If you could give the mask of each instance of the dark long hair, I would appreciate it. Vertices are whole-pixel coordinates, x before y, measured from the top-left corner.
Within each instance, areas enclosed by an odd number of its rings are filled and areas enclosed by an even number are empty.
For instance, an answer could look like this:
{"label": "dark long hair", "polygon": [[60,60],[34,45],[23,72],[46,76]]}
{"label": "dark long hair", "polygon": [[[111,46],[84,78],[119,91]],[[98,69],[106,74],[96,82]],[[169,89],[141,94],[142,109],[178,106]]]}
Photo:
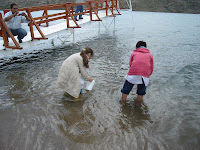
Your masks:
{"label": "dark long hair", "polygon": [[93,56],[93,50],[90,48],[84,48],[83,50],[82,48],[80,55],[81,55],[83,59],[83,63],[86,68],[90,68],[89,67],[88,61],[89,62],[87,55],[89,53],[91,53],[91,56]]}

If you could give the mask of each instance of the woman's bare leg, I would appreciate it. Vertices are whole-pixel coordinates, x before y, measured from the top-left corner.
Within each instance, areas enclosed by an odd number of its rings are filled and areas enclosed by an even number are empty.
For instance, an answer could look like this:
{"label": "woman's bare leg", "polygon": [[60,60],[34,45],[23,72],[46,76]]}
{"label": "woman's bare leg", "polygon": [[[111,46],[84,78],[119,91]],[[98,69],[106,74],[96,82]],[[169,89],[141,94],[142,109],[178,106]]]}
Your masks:
{"label": "woman's bare leg", "polygon": [[137,105],[138,107],[141,103],[143,99],[143,95],[137,95],[136,107]]}
{"label": "woman's bare leg", "polygon": [[143,98],[143,95],[137,95],[137,100],[138,102],[142,102]]}
{"label": "woman's bare leg", "polygon": [[122,99],[121,104],[124,105],[126,104],[126,100],[128,95],[123,93],[122,94]]}

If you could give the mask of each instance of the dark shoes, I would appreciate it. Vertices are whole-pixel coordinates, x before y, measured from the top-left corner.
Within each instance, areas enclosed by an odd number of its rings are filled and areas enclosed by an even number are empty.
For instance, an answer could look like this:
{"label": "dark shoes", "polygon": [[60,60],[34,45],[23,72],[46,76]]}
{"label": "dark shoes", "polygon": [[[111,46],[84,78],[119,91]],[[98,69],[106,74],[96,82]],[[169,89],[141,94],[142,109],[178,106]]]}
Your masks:
{"label": "dark shoes", "polygon": [[[19,43],[22,43],[22,39],[18,39]],[[4,43],[3,46],[5,46]],[[8,42],[9,44],[9,39]]]}
{"label": "dark shoes", "polygon": [[[76,18],[73,18],[77,21],[80,21]],[[79,19],[83,19],[83,17],[79,17]]]}
{"label": "dark shoes", "polygon": [[19,43],[22,43],[22,39],[19,39]]}

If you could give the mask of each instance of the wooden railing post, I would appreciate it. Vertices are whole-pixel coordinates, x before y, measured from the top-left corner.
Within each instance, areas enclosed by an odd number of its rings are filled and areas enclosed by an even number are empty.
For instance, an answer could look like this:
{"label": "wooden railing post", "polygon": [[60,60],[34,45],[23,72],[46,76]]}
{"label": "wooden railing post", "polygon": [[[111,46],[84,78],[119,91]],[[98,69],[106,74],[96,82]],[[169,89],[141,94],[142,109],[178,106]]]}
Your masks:
{"label": "wooden railing post", "polygon": [[87,2],[89,3],[90,15],[90,21],[92,21],[92,3],[91,2]]}
{"label": "wooden railing post", "polygon": [[4,43],[4,46],[7,47],[8,45],[8,41],[5,29],[3,26],[2,21],[3,17],[2,19],[2,15],[0,12],[0,21],[1,19],[0,23],[1,31]]}
{"label": "wooden railing post", "polygon": [[49,26],[48,17],[48,12],[46,8],[44,11],[46,19],[46,26],[48,27]]}
{"label": "wooden railing post", "polygon": [[121,9],[125,9],[122,4],[120,0],[119,1],[119,8],[121,6],[120,10]]}
{"label": "wooden railing post", "polygon": [[97,14],[98,12],[99,2],[96,2],[95,5],[95,9],[93,10],[97,10]]}
{"label": "wooden railing post", "polygon": [[[31,35],[31,39],[33,42],[34,37],[35,39],[33,29],[33,25],[32,20],[29,24],[30,31]],[[30,9],[27,9],[26,11],[29,17],[30,18],[31,18]]]}
{"label": "wooden railing post", "polygon": [[[66,13],[68,14],[68,18],[70,16],[72,20],[73,20],[76,25],[76,27],[72,27],[68,26],[68,28],[80,28],[80,27],[76,21],[73,16],[73,13],[72,15],[66,6]],[[68,23],[68,25],[69,25],[69,24]]]}
{"label": "wooden railing post", "polygon": [[113,10],[114,12],[114,0],[110,0],[112,1],[112,11],[114,14]]}
{"label": "wooden railing post", "polygon": [[106,17],[108,14],[108,0],[104,1],[106,2]]}
{"label": "wooden railing post", "polygon": [[[102,21],[98,15],[98,11],[97,13],[93,7],[92,8],[92,3],[90,6],[91,17],[91,21]],[[94,12],[94,13],[98,19],[99,20],[93,20],[92,17],[92,12]]]}
{"label": "wooden railing post", "polygon": [[66,18],[67,28],[71,27],[69,25],[69,19],[68,15],[69,17],[68,12],[67,4],[65,4],[65,8]]}
{"label": "wooden railing post", "polygon": [[[27,9],[28,15],[29,13],[29,17],[31,20],[32,24],[34,24],[38,31],[42,37],[42,38],[32,38],[32,40],[35,39],[40,39],[38,40],[43,39],[49,39],[47,38],[46,38],[44,34],[42,32],[38,25],[35,21],[31,14],[30,15],[30,11],[31,10]],[[33,37],[34,37],[33,27],[31,25],[31,31],[32,29],[31,33],[32,31]]]}

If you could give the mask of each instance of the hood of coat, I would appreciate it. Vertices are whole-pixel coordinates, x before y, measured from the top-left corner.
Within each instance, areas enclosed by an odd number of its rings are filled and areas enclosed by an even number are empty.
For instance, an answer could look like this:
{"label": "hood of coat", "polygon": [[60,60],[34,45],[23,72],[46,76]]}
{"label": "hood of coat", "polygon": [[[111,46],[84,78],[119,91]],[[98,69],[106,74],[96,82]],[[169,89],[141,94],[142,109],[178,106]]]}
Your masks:
{"label": "hood of coat", "polygon": [[138,48],[133,51],[136,52],[147,53],[151,53],[150,52],[147,48]]}

